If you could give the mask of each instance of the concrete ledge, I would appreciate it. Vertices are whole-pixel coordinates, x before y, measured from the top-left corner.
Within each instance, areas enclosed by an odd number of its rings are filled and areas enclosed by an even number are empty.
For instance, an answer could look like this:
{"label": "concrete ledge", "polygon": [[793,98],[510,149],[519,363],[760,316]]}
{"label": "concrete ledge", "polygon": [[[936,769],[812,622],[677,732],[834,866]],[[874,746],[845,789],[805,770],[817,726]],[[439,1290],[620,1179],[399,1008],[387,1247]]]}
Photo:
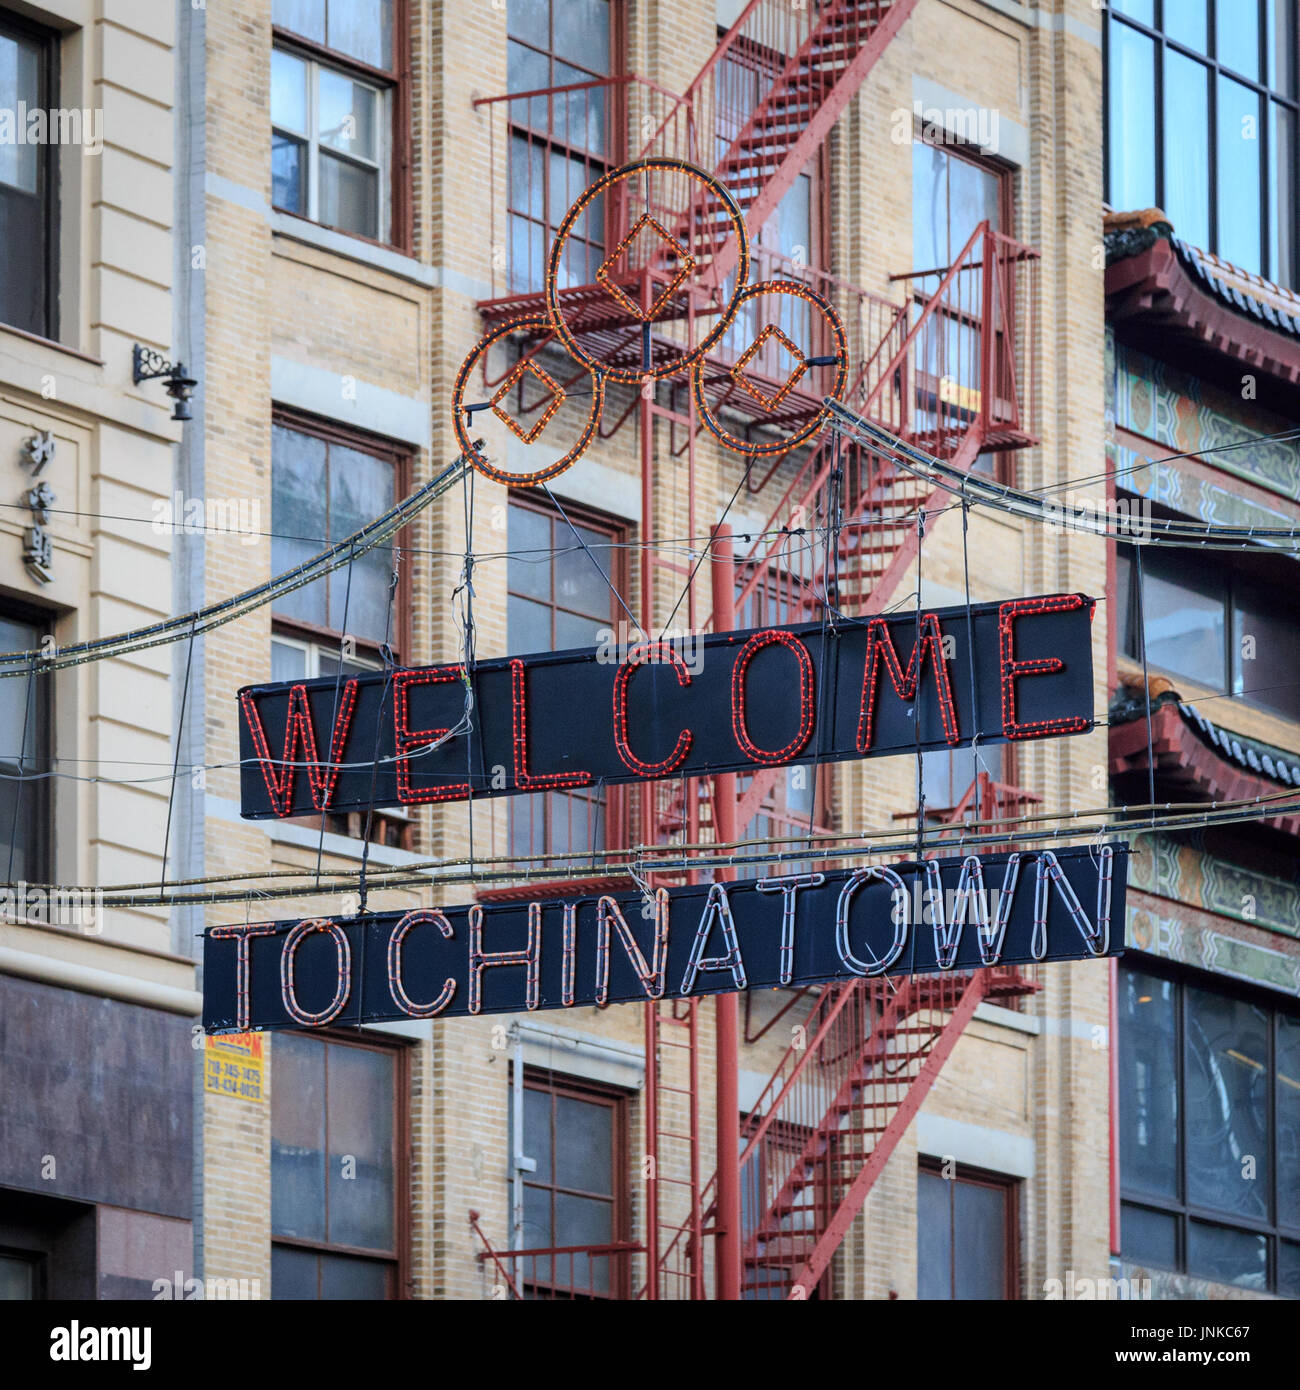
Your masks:
{"label": "concrete ledge", "polygon": [[923,1112],[917,1118],[917,1151],[928,1156],[955,1159],[959,1165],[965,1164],[1022,1178],[1032,1178],[1035,1170],[1034,1142],[1028,1137]]}
{"label": "concrete ledge", "polygon": [[202,1012],[202,996],[198,991],[182,989],[152,981],[114,973],[49,956],[0,947],[0,973],[141,1005],[188,1017],[196,1017]]}

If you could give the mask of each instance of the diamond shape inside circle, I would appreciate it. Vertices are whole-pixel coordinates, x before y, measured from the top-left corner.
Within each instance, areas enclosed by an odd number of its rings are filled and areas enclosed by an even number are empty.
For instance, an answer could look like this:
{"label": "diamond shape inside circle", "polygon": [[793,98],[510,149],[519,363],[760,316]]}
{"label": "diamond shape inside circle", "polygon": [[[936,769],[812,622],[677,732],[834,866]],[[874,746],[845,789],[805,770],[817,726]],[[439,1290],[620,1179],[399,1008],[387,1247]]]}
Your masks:
{"label": "diamond shape inside circle", "polygon": [[[529,444],[535,442],[564,401],[566,394],[561,386],[543,369],[530,359],[524,359],[509,374],[490,402],[493,413],[519,438]],[[526,375],[532,375],[548,392],[545,407],[533,426],[527,431],[499,404]]]}
{"label": "diamond shape inside circle", "polygon": [[[695,270],[696,260],[661,224],[648,213],[643,213],[628,234],[599,267],[596,278],[612,297],[638,319],[648,322],[656,317],[679,286]],[[659,237],[678,259],[678,271],[646,311],[610,278],[613,266],[619,258],[629,251],[634,241],[646,227]]]}
{"label": "diamond shape inside circle", "polygon": [[[767,323],[752,343],[731,369],[730,375],[736,383],[753,397],[767,410],[775,410],[795,386],[807,369],[807,363],[803,353],[775,324]],[[769,339],[776,339],[795,360],[796,366],[780,389],[770,397],[754,384],[745,374],[745,369]]]}

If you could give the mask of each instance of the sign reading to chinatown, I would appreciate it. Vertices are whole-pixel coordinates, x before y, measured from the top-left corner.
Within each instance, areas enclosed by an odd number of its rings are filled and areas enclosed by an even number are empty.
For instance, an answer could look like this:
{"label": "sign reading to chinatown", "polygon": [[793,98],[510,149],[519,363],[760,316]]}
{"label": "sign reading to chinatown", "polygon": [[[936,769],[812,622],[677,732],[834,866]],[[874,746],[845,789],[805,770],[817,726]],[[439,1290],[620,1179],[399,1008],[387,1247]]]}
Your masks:
{"label": "sign reading to chinatown", "polygon": [[250,687],[240,691],[241,814],[248,818],[286,817],[386,805],[412,805],[826,761],[1083,733],[1092,729],[1091,599],[1077,593],[879,617],[707,635],[690,642],[649,641],[614,654],[595,648],[481,662],[468,677],[458,664]]}
{"label": "sign reading to chinatown", "polygon": [[219,927],[204,934],[204,1028],[211,1032],[353,1024],[403,1019],[569,1008],[877,976],[1112,955],[1112,928],[1124,921],[1126,850],[1107,846],[962,857],[657,890],[648,898],[635,892]]}

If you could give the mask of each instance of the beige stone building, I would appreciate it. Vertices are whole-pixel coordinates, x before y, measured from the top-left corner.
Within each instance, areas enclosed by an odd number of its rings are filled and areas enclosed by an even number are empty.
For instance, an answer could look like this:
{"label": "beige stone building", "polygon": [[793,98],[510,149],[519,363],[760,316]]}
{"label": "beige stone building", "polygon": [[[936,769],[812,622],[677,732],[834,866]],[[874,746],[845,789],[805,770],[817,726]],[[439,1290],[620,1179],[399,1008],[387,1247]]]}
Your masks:
{"label": "beige stone building", "polygon": [[0,852],[6,886],[0,905],[0,1153],[0,1279],[5,1297],[150,1296],[150,1281],[190,1261],[195,982],[191,944],[163,909],[107,906],[95,886],[159,881],[180,862],[174,824],[166,861],[178,648],[164,645],[86,664],[79,643],[165,621],[184,600],[170,518],[182,428],[161,380],[134,381],[140,348],[169,362],[183,354],[185,331],[174,290],[185,265],[176,219],[178,61],[175,16],[169,7],[107,0],[55,0],[0,9],[0,190],[5,240],[0,343],[0,648],[35,656],[10,660],[0,687]]}

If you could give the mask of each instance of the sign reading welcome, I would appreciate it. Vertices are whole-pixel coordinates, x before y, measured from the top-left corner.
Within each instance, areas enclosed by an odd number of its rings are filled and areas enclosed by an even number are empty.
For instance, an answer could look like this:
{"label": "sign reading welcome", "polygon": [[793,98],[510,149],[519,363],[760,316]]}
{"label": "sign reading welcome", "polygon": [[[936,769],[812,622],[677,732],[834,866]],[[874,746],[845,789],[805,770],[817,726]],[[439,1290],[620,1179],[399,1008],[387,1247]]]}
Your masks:
{"label": "sign reading welcome", "polygon": [[879,755],[1081,733],[1092,729],[1091,599],[1077,593],[915,613],[707,635],[689,641],[653,640],[616,652],[595,648],[481,662],[469,676],[456,664],[244,688],[240,693],[241,814],[248,818],[284,817],[388,805],[413,805]]}
{"label": "sign reading welcome", "polygon": [[218,927],[205,932],[204,1026],[210,1033],[581,1007],[898,973],[919,973],[1117,954],[1111,940],[1122,941],[1127,858],[1124,848],[1107,846],[952,858],[874,867],[803,873],[754,881],[657,889],[650,898],[634,892]]}

